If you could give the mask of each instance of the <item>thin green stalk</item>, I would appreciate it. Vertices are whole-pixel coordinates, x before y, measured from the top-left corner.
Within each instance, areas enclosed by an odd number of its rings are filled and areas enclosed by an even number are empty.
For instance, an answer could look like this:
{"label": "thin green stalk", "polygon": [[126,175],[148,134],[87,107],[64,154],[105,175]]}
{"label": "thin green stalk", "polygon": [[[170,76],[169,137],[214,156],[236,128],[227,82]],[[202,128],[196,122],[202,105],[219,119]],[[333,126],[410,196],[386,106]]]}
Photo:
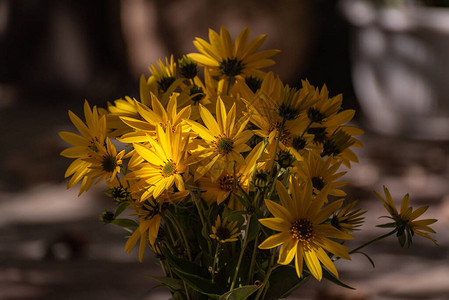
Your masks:
{"label": "thin green stalk", "polygon": [[311,121],[310,121],[303,132],[300,137],[303,138],[304,135],[308,130],[313,122]]}
{"label": "thin green stalk", "polygon": [[348,254],[352,254],[365,247],[373,243],[383,239],[397,232],[396,228],[395,230],[392,231],[388,233],[373,239],[373,240],[370,241],[365,243],[358,247],[354,249],[349,252],[348,253]]}
{"label": "thin green stalk", "polygon": [[258,242],[258,239],[259,235],[256,235],[254,243],[254,246],[252,254],[251,259],[247,284],[249,284],[252,280],[254,265],[255,267],[256,254]]}
{"label": "thin green stalk", "polygon": [[184,280],[183,282],[185,291],[187,299],[188,300],[190,300],[190,298],[187,286]]}
{"label": "thin green stalk", "polygon": [[248,242],[249,231],[251,220],[251,216],[253,215],[248,215],[248,217],[245,231],[245,235],[239,257],[238,261],[233,278],[230,289],[232,291],[234,288],[239,271],[243,256]]}
{"label": "thin green stalk", "polygon": [[216,268],[218,261],[219,252],[220,248],[220,244],[218,241],[217,243],[214,259],[212,269],[212,282],[216,281],[215,280],[215,274]]}
{"label": "thin green stalk", "polygon": [[274,256],[275,258],[274,251],[271,255],[270,259],[268,272],[266,274],[264,280],[262,284],[262,288],[259,289],[257,294],[256,295],[255,299],[258,300],[259,298],[262,294],[263,292],[263,295],[261,299],[263,299],[266,293],[268,282],[272,272],[276,266],[273,266],[274,262]]}
{"label": "thin green stalk", "polygon": [[283,119],[283,120],[279,129],[279,135],[276,141],[275,149],[272,163],[271,170],[271,174],[272,182],[271,187],[269,192],[265,198],[270,198],[273,191],[274,190],[275,182],[277,175],[277,168],[275,163],[276,161],[276,155],[279,147],[280,141],[282,134],[283,129],[285,125],[286,119]]}
{"label": "thin green stalk", "polygon": [[182,226],[181,227],[177,220],[174,216],[173,216],[169,210],[168,209],[165,213],[165,215],[170,221],[174,227],[179,236],[182,240],[184,244],[185,248],[187,252],[188,258],[191,262],[192,261],[191,252],[189,243]]}
{"label": "thin green stalk", "polygon": [[[203,215],[203,211],[204,211],[201,201],[201,199],[196,199],[192,192],[191,194],[193,199],[199,215],[202,225],[203,228],[212,228],[207,220],[207,223]],[[205,239],[207,240],[208,248],[208,253],[211,253],[212,249],[211,240],[209,239]]]}
{"label": "thin green stalk", "polygon": [[228,97],[230,92],[231,86],[231,81],[233,81],[234,77],[230,76],[232,77],[228,77],[228,82],[226,94]]}

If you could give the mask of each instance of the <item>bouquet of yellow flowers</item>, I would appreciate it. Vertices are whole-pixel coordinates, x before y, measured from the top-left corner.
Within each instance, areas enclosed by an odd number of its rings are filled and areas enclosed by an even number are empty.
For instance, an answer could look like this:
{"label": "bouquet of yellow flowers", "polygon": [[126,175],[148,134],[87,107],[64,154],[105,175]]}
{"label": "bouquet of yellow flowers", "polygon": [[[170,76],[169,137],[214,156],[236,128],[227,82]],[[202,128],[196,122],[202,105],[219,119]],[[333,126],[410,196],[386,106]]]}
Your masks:
{"label": "bouquet of yellow flowers", "polygon": [[389,232],[352,250],[343,245],[362,224],[365,211],[356,207],[356,202],[344,204],[346,194],[341,188],[348,183],[339,180],[358,158],[350,148],[363,146],[356,136],[363,133],[361,129],[346,124],[353,118],[355,111],[342,109],[342,95],[331,97],[325,85],[320,90],[303,79],[301,89],[284,84],[275,73],[260,70],[275,64],[272,58],[279,50],[258,51],[267,35],[261,35],[250,41],[248,28],[243,29],[234,42],[226,28],[222,26],[219,33],[209,29],[209,41],[197,37],[193,43],[200,53],[190,53],[176,61],[172,56],[150,67],[151,77],[140,76],[140,100],[126,97],[107,104],[107,110],[84,103],[85,122],[69,110],[69,116],[79,133],[60,132],[61,138],[73,146],[62,151],[61,155],[74,159],[64,175],[70,177],[69,188],[80,182],[80,194],[104,179],[108,187],[106,194],[117,204],[115,211],[104,211],[101,218],[104,222],[124,227],[129,233],[124,251],[130,252],[138,245],[139,261],[143,259],[145,250],[149,248],[159,260],[165,276],[153,278],[169,289],[175,299],[277,299],[286,297],[312,277],[320,281],[324,278],[344,287],[349,287],[339,280],[334,262],[340,258],[350,260],[350,256],[376,240],[395,234],[401,245],[410,244],[415,233],[436,242],[428,233],[436,233],[428,226],[437,220],[431,219],[416,220],[427,208],[411,209],[405,195],[399,213],[386,187],[380,196],[393,222],[379,226],[393,228]]}

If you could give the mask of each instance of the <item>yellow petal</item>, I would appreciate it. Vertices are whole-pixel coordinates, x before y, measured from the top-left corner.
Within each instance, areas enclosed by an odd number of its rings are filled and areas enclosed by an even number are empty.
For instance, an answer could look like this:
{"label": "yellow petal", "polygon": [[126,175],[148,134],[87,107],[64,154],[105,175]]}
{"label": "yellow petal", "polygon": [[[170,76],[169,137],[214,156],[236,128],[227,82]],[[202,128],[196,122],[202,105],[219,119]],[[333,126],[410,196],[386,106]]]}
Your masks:
{"label": "yellow petal", "polygon": [[271,229],[278,231],[288,231],[291,226],[292,225],[285,220],[281,218],[265,218],[263,219],[259,219],[259,222],[263,225]]}
{"label": "yellow petal", "polygon": [[297,241],[293,239],[290,239],[290,240],[283,244],[280,250],[278,261],[279,264],[286,265],[290,263],[293,259],[297,252]]}
{"label": "yellow petal", "polygon": [[336,268],[333,262],[322,248],[318,248],[316,252],[316,254],[319,260],[328,270],[338,278],[338,273]]}
{"label": "yellow petal", "polygon": [[263,249],[270,249],[278,246],[286,242],[291,239],[291,236],[289,232],[282,232],[277,234],[276,234],[269,237],[263,242],[258,246],[258,248]]}
{"label": "yellow petal", "polygon": [[321,281],[322,277],[322,270],[321,265],[316,255],[315,251],[309,250],[305,250],[304,253],[304,259],[311,274],[319,281]]}

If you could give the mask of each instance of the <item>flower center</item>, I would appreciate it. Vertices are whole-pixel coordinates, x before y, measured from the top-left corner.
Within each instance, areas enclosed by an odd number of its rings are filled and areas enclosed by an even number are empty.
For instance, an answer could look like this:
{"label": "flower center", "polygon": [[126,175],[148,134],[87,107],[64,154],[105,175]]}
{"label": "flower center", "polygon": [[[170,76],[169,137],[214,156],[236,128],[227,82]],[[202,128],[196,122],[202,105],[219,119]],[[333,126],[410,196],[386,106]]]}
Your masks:
{"label": "flower center", "polygon": [[322,189],[325,185],[325,183],[322,177],[314,177],[311,179],[313,187],[318,190],[321,191]]}
{"label": "flower center", "polygon": [[242,73],[242,71],[244,67],[241,60],[237,60],[237,58],[230,58],[226,59],[223,59],[219,67],[223,74],[229,77],[234,77]]}
{"label": "flower center", "polygon": [[217,228],[216,229],[216,234],[215,234],[218,238],[218,239],[223,241],[230,238],[231,237],[231,233],[229,229],[226,227],[221,226]]}
{"label": "flower center", "polygon": [[[290,131],[284,127],[281,134],[280,140],[284,145],[288,145],[291,143],[292,137]],[[273,130],[279,130],[281,126],[281,122],[277,121],[271,123],[269,129],[270,134]]]}
{"label": "flower center", "polygon": [[306,140],[300,137],[301,136],[296,136],[298,137],[293,138],[292,143],[292,147],[296,150],[298,151],[304,149],[306,145]]}
{"label": "flower center", "polygon": [[254,93],[258,92],[256,91],[261,88],[262,80],[261,78],[253,76],[250,76],[245,78],[245,82],[250,89]]}
{"label": "flower center", "polygon": [[173,77],[162,77],[157,83],[161,91],[162,90],[164,92],[168,90],[171,85],[175,80],[175,78]]}
{"label": "flower center", "polygon": [[104,155],[103,157],[102,166],[103,170],[107,172],[112,172],[116,169],[117,165],[117,161],[116,161],[115,157],[114,157],[110,155]]}
{"label": "flower center", "polygon": [[290,228],[290,232],[292,236],[292,238],[300,242],[303,242],[308,243],[313,237],[313,226],[311,222],[307,219],[299,219],[292,224]]}
{"label": "flower center", "polygon": [[221,176],[218,180],[219,184],[221,190],[228,192],[233,190],[233,183],[234,179],[233,175],[223,175],[225,176]]}
{"label": "flower center", "polygon": [[174,162],[170,161],[162,168],[161,174],[162,172],[162,176],[167,177],[173,175],[177,173],[176,164]]}
{"label": "flower center", "polygon": [[[196,104],[202,100],[205,96],[204,92],[201,86],[193,85],[190,89],[190,96],[193,96],[192,99],[192,101]],[[192,95],[196,95],[194,96]]]}
{"label": "flower center", "polygon": [[224,137],[222,138],[220,138],[216,143],[216,147],[219,153],[220,154],[224,155],[229,153],[233,148],[233,142],[231,139]]}

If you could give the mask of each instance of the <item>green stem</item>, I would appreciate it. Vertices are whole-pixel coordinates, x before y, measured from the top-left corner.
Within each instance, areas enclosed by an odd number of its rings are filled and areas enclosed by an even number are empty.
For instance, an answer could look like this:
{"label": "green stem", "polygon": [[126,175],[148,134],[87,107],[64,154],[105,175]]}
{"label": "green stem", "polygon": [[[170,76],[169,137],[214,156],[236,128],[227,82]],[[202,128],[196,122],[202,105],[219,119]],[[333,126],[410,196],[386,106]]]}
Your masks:
{"label": "green stem", "polygon": [[212,269],[212,282],[216,281],[215,280],[215,274],[216,268],[218,261],[219,252],[220,248],[220,244],[218,241],[217,243],[214,259]]}
{"label": "green stem", "polygon": [[365,247],[373,243],[383,239],[397,232],[396,228],[395,230],[392,231],[388,233],[373,239],[373,240],[370,241],[365,243],[358,247],[354,249],[349,252],[348,253],[348,254],[352,254]]}
{"label": "green stem", "polygon": [[276,159],[276,155],[279,147],[280,141],[282,134],[283,129],[285,125],[286,119],[283,119],[280,127],[278,131],[279,133],[279,135],[276,142],[274,154],[272,163],[271,168],[271,178],[272,178],[270,190],[266,198],[268,198],[269,199],[274,189],[276,178],[277,172],[276,163],[275,165]]}
{"label": "green stem", "polygon": [[[273,266],[274,262],[274,256],[275,258],[274,252],[273,252],[270,259],[268,272],[267,273],[262,284],[262,289],[261,287],[256,295],[255,299],[258,300],[259,298],[262,294],[263,292],[263,295],[261,299],[264,299],[267,289],[268,283],[270,277],[272,272],[276,266]],[[274,251],[273,249],[272,251]]]}
{"label": "green stem", "polygon": [[304,138],[303,137],[308,130],[312,124],[314,122],[310,121],[301,135],[300,138]]}
{"label": "green stem", "polygon": [[247,215],[248,217],[245,231],[245,235],[239,257],[238,261],[234,274],[230,289],[232,291],[234,288],[239,271],[241,263],[243,258],[244,252],[246,248],[248,241],[249,231],[251,220],[251,216],[253,215]]}
{"label": "green stem", "polygon": [[182,240],[184,244],[185,248],[187,252],[188,258],[191,262],[192,260],[190,248],[190,247],[189,243],[182,226],[181,227],[177,220],[177,219],[173,216],[169,210],[168,209],[165,213],[165,215],[170,221],[174,227],[179,236]]}
{"label": "green stem", "polygon": [[252,254],[251,259],[247,284],[249,284],[251,281],[252,283],[253,270],[255,265],[256,255],[257,248],[258,244],[258,239],[259,235],[256,235],[254,243],[254,246]]}
{"label": "green stem", "polygon": [[[207,223],[204,217],[203,214],[204,209],[201,201],[202,201],[201,199],[197,199],[193,193],[191,191],[191,194],[198,212],[199,217],[202,224],[202,228],[211,228],[211,227],[208,221]],[[205,239],[207,240],[208,248],[208,253],[210,254],[212,250],[212,247],[210,239]]]}
{"label": "green stem", "polygon": [[233,81],[234,77],[230,76],[232,77],[228,77],[228,83],[227,87],[226,96],[229,96],[230,91],[231,87],[231,81]]}
{"label": "green stem", "polygon": [[185,291],[187,299],[188,300],[190,300],[190,298],[187,286],[184,280],[183,282]]}

